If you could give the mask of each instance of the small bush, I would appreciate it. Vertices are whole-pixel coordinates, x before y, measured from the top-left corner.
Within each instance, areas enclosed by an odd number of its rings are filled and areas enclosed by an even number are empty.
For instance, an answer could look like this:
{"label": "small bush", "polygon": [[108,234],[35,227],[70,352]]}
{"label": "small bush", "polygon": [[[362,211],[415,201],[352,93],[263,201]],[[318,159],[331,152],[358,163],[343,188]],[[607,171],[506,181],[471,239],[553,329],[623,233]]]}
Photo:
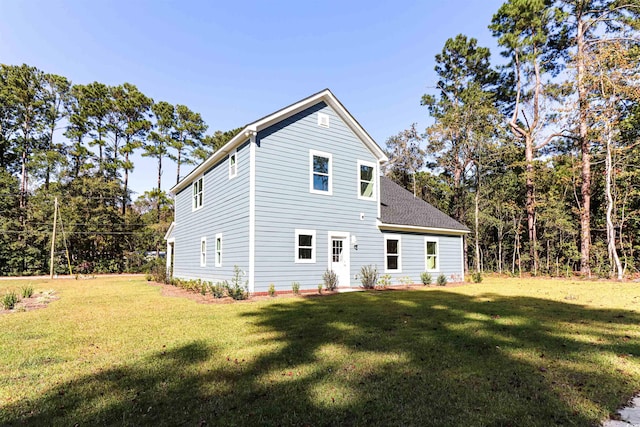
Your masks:
{"label": "small bush", "polygon": [[337,288],[339,280],[337,274],[332,270],[327,269],[323,275],[323,279],[325,288],[329,291],[333,291]]}
{"label": "small bush", "polygon": [[274,297],[276,296],[276,292],[275,285],[272,283],[270,283],[268,291],[269,296]]}
{"label": "small bush", "polygon": [[406,286],[413,284],[413,280],[409,276],[405,276],[400,278],[400,283]]}
{"label": "small bush", "polygon": [[376,267],[372,265],[361,266],[360,276],[362,287],[366,289],[374,289],[376,285],[378,278],[378,272]]}
{"label": "small bush", "polygon": [[422,274],[421,272],[421,280],[423,285],[430,285],[432,282],[432,278],[431,274],[427,272],[423,272]]}
{"label": "small bush", "polygon": [[447,279],[445,275],[444,274],[440,274],[437,278],[437,285],[441,286],[445,286],[447,283]]}
{"label": "small bush", "polygon": [[321,283],[319,284],[318,285],[318,293],[321,294],[322,294],[323,284]]}
{"label": "small bush", "polygon": [[31,298],[34,293],[34,289],[33,286],[29,285],[22,287],[21,291],[22,297],[23,298]]}
{"label": "small bush", "polygon": [[390,286],[391,284],[392,276],[388,274],[384,274],[386,275],[382,275],[379,279],[378,282],[381,287],[386,288]]}
{"label": "small bush", "polygon": [[483,278],[481,273],[479,272],[473,272],[471,276],[473,283],[478,283],[482,282]]}
{"label": "small bush", "polygon": [[18,296],[15,291],[8,291],[4,296],[2,300],[2,304],[4,309],[9,310],[13,309],[18,302],[20,301]]}
{"label": "small bush", "polygon": [[241,277],[243,273],[240,268],[236,265],[234,265],[234,275],[231,280],[231,283],[227,283],[227,288],[226,290],[228,295],[235,300],[244,300],[249,297],[248,286],[248,280],[243,283]]}
{"label": "small bush", "polygon": [[215,284],[214,284],[210,282],[208,284],[209,290],[213,297],[219,299],[217,298],[222,298],[225,296],[226,282],[219,282]]}
{"label": "small bush", "polygon": [[152,264],[149,266],[149,270],[147,276],[148,277],[150,276],[153,281],[157,283],[168,283],[169,278],[167,274],[166,261],[159,258],[154,260]]}
{"label": "small bush", "polygon": [[200,284],[200,288],[199,289],[202,296],[206,295],[206,293],[209,287],[210,283],[205,281]]}
{"label": "small bush", "polygon": [[292,282],[292,291],[295,295],[299,294],[300,290],[300,283],[298,282]]}

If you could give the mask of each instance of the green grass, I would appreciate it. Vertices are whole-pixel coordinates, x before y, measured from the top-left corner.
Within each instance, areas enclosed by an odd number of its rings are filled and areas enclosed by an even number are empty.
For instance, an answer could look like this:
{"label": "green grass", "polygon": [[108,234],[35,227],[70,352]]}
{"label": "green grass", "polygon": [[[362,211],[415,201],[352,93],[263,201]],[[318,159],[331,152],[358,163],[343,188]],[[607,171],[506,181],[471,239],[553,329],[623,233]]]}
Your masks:
{"label": "green grass", "polygon": [[[212,425],[434,425],[503,426],[596,425],[640,389],[640,287],[632,283],[502,279],[485,278],[484,283],[455,288],[433,287],[410,291],[362,292],[311,298],[275,298],[257,302],[204,305],[186,299],[160,296],[160,289],[130,278],[34,282],[35,291],[54,289],[60,298],[41,310],[0,315],[0,425],[98,425],[194,425],[203,420]],[[21,287],[22,282],[0,282],[0,294]]]}

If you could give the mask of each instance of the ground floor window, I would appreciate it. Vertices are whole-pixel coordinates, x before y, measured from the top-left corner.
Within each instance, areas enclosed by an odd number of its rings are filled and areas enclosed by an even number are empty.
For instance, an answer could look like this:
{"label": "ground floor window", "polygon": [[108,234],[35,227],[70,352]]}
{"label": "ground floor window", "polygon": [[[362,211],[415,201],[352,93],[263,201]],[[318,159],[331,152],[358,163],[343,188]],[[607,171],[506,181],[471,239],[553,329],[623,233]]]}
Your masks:
{"label": "ground floor window", "polygon": [[221,267],[222,263],[222,234],[217,234],[216,237],[216,247],[215,262],[215,266],[217,267]]}
{"label": "ground floor window", "polygon": [[316,235],[315,230],[307,230],[295,229],[295,263],[315,263],[315,255],[316,251],[315,247],[316,243]]}
{"label": "ground floor window", "polygon": [[439,243],[437,238],[425,237],[425,271],[439,271]]}
{"label": "ground floor window", "polygon": [[385,236],[384,242],[385,256],[385,272],[401,272],[401,241],[399,236]]}
{"label": "ground floor window", "polygon": [[205,268],[206,264],[206,237],[202,237],[201,239],[200,248],[200,266]]}

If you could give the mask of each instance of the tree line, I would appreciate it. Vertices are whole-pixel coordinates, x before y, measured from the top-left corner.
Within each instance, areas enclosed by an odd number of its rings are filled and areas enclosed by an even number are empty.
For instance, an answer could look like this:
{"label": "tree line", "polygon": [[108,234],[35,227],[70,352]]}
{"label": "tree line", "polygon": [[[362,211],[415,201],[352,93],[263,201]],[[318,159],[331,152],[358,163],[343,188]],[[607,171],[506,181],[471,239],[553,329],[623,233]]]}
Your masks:
{"label": "tree line", "polygon": [[[102,83],[74,84],[66,77],[48,73],[31,66],[0,64],[0,275],[37,274],[48,272],[54,199],[60,200],[61,238],[55,247],[55,272],[67,272],[67,253],[73,271],[82,273],[136,271],[145,264],[145,251],[162,248],[162,238],[173,217],[173,203],[162,189],[163,162],[172,161],[177,165],[176,182],[180,179],[181,167],[201,162],[240,130],[207,132],[208,127],[200,114],[183,105],[153,100],[129,82],[114,87]],[[129,173],[135,169],[134,152],[156,161],[157,187],[131,201]]]}
{"label": "tree line", "polygon": [[638,37],[640,0],[508,0],[498,9],[489,25],[501,51],[501,60],[494,60],[489,49],[478,45],[477,39],[461,34],[448,40],[435,59],[438,82],[420,101],[434,121],[422,134],[414,125],[387,140],[389,158],[386,175],[470,227],[472,231],[465,240],[465,261],[473,270],[558,275],[579,272],[585,276],[618,277],[639,271],[640,229],[640,126],[640,46]]}

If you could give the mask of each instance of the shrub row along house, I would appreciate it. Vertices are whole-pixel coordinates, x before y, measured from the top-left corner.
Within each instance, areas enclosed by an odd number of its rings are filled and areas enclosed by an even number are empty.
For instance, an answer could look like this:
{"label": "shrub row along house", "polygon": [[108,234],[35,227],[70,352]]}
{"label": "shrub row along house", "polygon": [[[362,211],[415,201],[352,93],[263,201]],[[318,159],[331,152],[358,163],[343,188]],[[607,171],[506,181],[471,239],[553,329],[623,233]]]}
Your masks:
{"label": "shrub row along house", "polygon": [[170,190],[175,197],[175,220],[166,235],[168,267],[175,278],[216,281],[230,278],[236,265],[245,272],[250,292],[266,292],[272,282],[280,290],[290,290],[292,281],[299,282],[302,289],[316,289],[328,268],[338,275],[339,287],[359,286],[358,276],[362,265],[375,265],[380,273],[391,275],[393,281],[420,283],[420,274],[426,271],[435,276],[443,274],[451,281],[463,280],[463,235],[468,232],[467,228],[380,174],[381,165],[388,160],[383,151],[328,89],[306,98],[252,123]]}

